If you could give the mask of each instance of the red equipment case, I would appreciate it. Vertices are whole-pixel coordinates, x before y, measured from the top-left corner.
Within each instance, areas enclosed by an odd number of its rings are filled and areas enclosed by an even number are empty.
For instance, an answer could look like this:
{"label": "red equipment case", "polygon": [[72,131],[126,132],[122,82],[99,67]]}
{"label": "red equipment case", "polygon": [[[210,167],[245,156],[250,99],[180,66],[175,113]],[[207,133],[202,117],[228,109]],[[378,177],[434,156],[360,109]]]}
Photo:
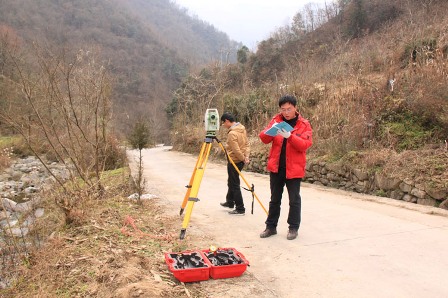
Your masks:
{"label": "red equipment case", "polygon": [[[210,275],[209,273],[210,267],[210,263],[200,251],[185,251],[187,252],[175,253],[165,253],[165,260],[170,270],[173,274],[175,278],[182,282],[192,282],[203,281],[208,280]],[[201,256],[201,257],[204,262],[204,267],[194,268],[179,269],[175,268],[175,259],[170,255],[174,254],[178,255],[180,254],[184,256],[187,255],[192,255],[190,254],[195,253]]]}
{"label": "red equipment case", "polygon": [[[170,270],[173,274],[175,278],[182,282],[195,282],[208,280],[210,276],[214,279],[231,278],[241,276],[246,270],[249,263],[241,252],[238,251],[234,248],[218,248],[217,253],[226,253],[233,254],[233,256],[241,262],[237,264],[215,265],[208,259],[207,255],[209,255],[211,251],[208,249],[193,251],[188,251],[177,253],[165,253],[165,260]],[[189,268],[181,269],[175,268],[177,260],[174,256],[190,256],[194,253],[198,255],[204,263],[204,267],[194,268]]]}
{"label": "red equipment case", "polygon": [[211,252],[209,249],[201,251],[204,253],[204,257],[210,264],[210,276],[214,279],[229,278],[241,276],[246,270],[249,263],[241,252],[238,251],[234,248],[219,248],[218,251],[228,251],[233,252],[234,256],[242,261],[240,264],[220,265],[219,266],[213,265],[207,257],[207,254]]}

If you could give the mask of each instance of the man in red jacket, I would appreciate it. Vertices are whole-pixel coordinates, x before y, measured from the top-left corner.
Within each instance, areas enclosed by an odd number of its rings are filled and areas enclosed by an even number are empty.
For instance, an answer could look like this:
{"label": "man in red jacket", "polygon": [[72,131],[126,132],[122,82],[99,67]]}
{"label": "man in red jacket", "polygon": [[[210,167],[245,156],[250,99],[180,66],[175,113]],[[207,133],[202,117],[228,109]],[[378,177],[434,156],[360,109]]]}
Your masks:
{"label": "man in red jacket", "polygon": [[[292,240],[297,237],[301,219],[301,205],[300,186],[302,178],[305,176],[306,154],[307,149],[312,145],[312,129],[308,121],[299,114],[296,109],[297,100],[294,96],[288,95],[284,95],[279,100],[280,113],[274,116],[268,125],[259,135],[262,142],[266,144],[272,143],[267,164],[267,169],[270,173],[270,186],[271,194],[269,206],[269,212],[266,222],[265,220],[266,228],[260,235],[261,239],[277,234],[277,226],[280,213],[282,195],[285,184],[286,185],[289,197],[289,212],[287,222],[289,226],[287,237],[288,240]],[[276,123],[279,123],[283,121],[287,123],[293,128],[290,132],[284,129],[279,130],[275,136],[267,135],[266,131]]]}

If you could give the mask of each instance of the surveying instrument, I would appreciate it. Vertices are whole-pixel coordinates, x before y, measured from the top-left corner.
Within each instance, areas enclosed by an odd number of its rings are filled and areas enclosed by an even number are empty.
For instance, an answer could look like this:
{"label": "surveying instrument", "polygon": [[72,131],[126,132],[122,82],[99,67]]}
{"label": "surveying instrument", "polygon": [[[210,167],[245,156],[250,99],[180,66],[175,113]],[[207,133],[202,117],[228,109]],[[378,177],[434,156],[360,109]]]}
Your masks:
{"label": "surveying instrument", "polygon": [[186,186],[187,190],[180,211],[180,215],[182,215],[185,209],[185,215],[183,220],[182,227],[180,234],[180,240],[184,239],[193,208],[195,202],[199,201],[197,196],[211,149],[213,142],[215,139],[225,154],[228,160],[233,166],[248,187],[243,189],[251,191],[252,195],[252,214],[253,212],[254,199],[255,197],[267,215],[268,213],[266,209],[259,200],[254,191],[254,185],[250,186],[221,143],[216,136],[216,132],[219,130],[220,124],[220,118],[217,109],[207,109],[204,117],[206,134],[205,139],[201,147],[201,149],[188,185]]}

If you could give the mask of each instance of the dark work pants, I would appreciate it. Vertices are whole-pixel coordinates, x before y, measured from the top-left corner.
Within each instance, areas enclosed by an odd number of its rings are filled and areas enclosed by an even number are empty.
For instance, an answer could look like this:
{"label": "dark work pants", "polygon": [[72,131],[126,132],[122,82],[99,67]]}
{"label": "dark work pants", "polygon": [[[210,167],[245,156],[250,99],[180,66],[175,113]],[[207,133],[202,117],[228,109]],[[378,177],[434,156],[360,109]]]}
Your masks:
{"label": "dark work pants", "polygon": [[276,229],[280,215],[282,194],[285,184],[286,184],[289,197],[289,210],[287,223],[289,224],[289,229],[298,230],[301,222],[301,201],[300,190],[301,178],[286,179],[286,169],[279,169],[279,173],[270,173],[270,182],[271,196],[269,206],[269,212],[268,217],[265,223],[267,228],[272,229]]}
{"label": "dark work pants", "polygon": [[[226,196],[226,201],[231,205],[235,205],[237,211],[245,211],[240,185],[240,179],[238,173],[232,164],[229,161],[227,165],[228,179],[228,192]],[[234,163],[241,172],[242,168],[243,170],[244,162]]]}

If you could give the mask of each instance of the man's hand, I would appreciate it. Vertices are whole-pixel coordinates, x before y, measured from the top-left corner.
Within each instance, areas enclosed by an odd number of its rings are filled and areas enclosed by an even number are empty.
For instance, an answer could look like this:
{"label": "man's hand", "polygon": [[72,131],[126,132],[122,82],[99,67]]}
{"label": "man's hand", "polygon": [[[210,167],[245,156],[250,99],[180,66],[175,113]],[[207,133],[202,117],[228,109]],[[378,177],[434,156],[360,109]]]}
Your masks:
{"label": "man's hand", "polygon": [[249,158],[247,157],[245,157],[244,163],[247,164],[250,162]]}
{"label": "man's hand", "polygon": [[285,130],[286,129],[280,129],[277,134],[282,136],[287,139],[288,138],[289,138],[291,134],[290,132]]}

